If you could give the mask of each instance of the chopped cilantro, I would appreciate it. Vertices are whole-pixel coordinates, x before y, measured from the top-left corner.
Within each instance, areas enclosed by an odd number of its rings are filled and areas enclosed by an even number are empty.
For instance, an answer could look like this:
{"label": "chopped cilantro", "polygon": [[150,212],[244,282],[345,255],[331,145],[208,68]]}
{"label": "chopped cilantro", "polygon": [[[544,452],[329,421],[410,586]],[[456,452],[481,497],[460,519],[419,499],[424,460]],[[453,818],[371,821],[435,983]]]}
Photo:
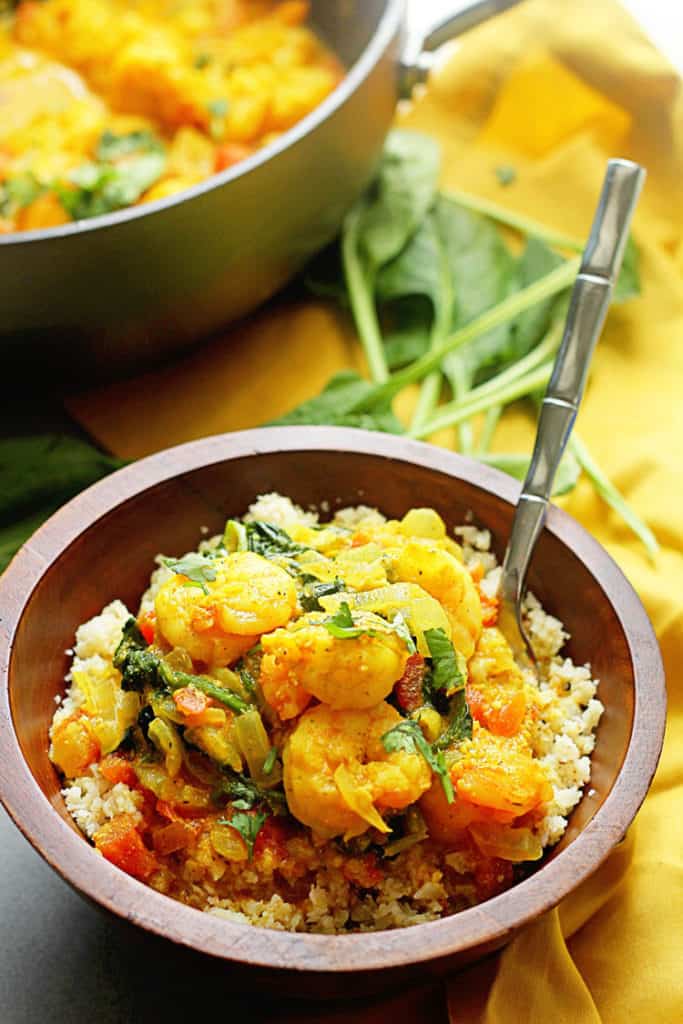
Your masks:
{"label": "chopped cilantro", "polygon": [[460,690],[451,699],[447,727],[434,743],[434,748],[440,751],[472,737],[473,721],[464,690]]}
{"label": "chopped cilantro", "polygon": [[207,583],[215,581],[216,577],[216,570],[212,565],[212,561],[208,556],[192,552],[177,560],[167,558],[163,558],[163,564],[177,574],[187,576],[188,584],[200,587],[204,593],[208,593]]}
{"label": "chopped cilantro", "polygon": [[424,635],[429,649],[432,662],[431,685],[434,690],[442,690],[450,694],[462,690],[465,685],[465,678],[461,670],[455,649],[443,630],[439,628],[426,629]]}
{"label": "chopped cilantro", "polygon": [[399,723],[382,736],[382,742],[386,752],[391,753],[401,750],[421,754],[433,772],[439,776],[448,804],[452,803],[454,799],[454,793],[450,777],[447,768],[442,750],[435,752],[426,739],[418,723],[413,719],[406,719]]}
{"label": "chopped cilantro", "polygon": [[257,812],[253,814],[246,813],[242,811],[238,811],[229,819],[219,819],[219,824],[229,825],[237,831],[243,839],[248,849],[249,860],[253,860],[253,852],[256,839],[263,825],[267,819],[268,815],[264,813]]}
{"label": "chopped cilantro", "polygon": [[501,165],[495,168],[495,174],[500,185],[504,187],[516,182],[517,173],[514,167],[510,165]]}
{"label": "chopped cilantro", "polygon": [[207,109],[212,116],[220,118],[226,116],[228,109],[228,104],[227,100],[223,98],[219,98],[211,101],[207,104]]}
{"label": "chopped cilantro", "polygon": [[302,607],[305,612],[316,611],[323,611],[322,607],[320,603],[320,598],[340,592],[346,589],[346,585],[341,579],[337,578],[330,582],[319,582],[314,576],[303,576],[304,585],[303,592],[300,597],[300,602]]}

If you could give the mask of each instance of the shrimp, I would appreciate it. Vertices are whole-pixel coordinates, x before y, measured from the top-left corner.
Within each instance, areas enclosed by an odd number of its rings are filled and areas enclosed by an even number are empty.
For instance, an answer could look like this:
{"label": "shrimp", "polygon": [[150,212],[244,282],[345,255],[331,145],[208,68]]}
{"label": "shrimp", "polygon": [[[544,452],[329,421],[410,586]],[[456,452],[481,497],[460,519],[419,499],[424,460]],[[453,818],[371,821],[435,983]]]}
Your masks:
{"label": "shrimp", "polygon": [[525,682],[521,671],[515,661],[510,647],[500,630],[496,628],[484,628],[474,654],[469,663],[469,679],[467,687],[467,699],[473,716],[492,733],[507,736],[515,735],[519,731],[525,716],[528,702]]}
{"label": "shrimp", "polygon": [[285,629],[280,629],[262,638],[264,654],[261,664],[260,684],[265,698],[283,720],[301,714],[313,696],[335,709],[364,709],[374,706],[387,697],[396,682],[403,674],[409,653],[403,640],[388,628],[387,623],[377,615],[367,612],[354,614],[354,624],[371,632],[348,638],[336,638],[325,628],[325,617],[318,613],[309,613]]}
{"label": "shrimp", "polygon": [[539,814],[552,796],[552,788],[545,768],[533,758],[527,744],[519,736],[512,739],[495,735],[475,724],[473,738],[460,746],[460,757],[450,767],[449,772],[457,798],[453,804],[447,804],[441,785],[433,785],[420,801],[420,807],[432,837],[438,841],[450,843],[458,840],[468,826],[478,823],[495,823],[508,826],[529,813]]}
{"label": "shrimp", "polygon": [[467,569],[450,553],[431,540],[412,538],[390,551],[391,563],[395,580],[417,583],[441,603],[451,624],[453,644],[459,652],[469,659],[473,653],[482,628],[482,617],[481,604],[477,590]]}
{"label": "shrimp", "polygon": [[196,586],[189,586],[186,577],[177,573],[163,584],[155,599],[158,630],[167,642],[176,647],[183,647],[193,659],[212,665],[228,665],[252,647],[261,634],[285,625],[296,611],[297,597],[294,581],[284,570],[254,552],[238,552],[211,562],[217,578],[206,583],[206,593]]}
{"label": "shrimp", "polygon": [[290,811],[298,820],[325,838],[341,835],[348,838],[363,834],[371,825],[383,832],[390,831],[380,814],[380,810],[399,810],[415,802],[430,786],[431,770],[421,755],[413,751],[399,750],[388,754],[382,743],[382,735],[403,720],[398,712],[384,701],[373,708],[336,710],[323,704],[307,711],[300,719],[285,746],[283,754],[285,790]]}

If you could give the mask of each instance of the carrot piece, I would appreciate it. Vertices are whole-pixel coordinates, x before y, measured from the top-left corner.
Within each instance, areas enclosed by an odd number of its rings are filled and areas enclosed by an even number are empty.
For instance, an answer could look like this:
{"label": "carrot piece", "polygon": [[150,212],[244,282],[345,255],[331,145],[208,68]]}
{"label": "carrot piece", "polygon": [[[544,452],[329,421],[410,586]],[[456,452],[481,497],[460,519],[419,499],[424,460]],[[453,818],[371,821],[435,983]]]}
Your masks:
{"label": "carrot piece", "polygon": [[138,617],[137,624],[139,629],[147,643],[152,644],[155,638],[156,614],[154,610],[149,610]]}
{"label": "carrot piece", "polygon": [[251,155],[254,150],[246,145],[234,142],[229,142],[217,147],[214,162],[214,172],[218,173],[230,167]]}
{"label": "carrot piece", "polygon": [[137,777],[129,760],[120,754],[112,753],[103,758],[99,765],[100,771],[104,778],[113,784],[123,783],[131,787],[137,786]]}
{"label": "carrot piece", "polygon": [[52,731],[52,758],[67,778],[73,778],[83,774],[91,764],[100,758],[100,744],[90,729],[87,718],[79,712],[63,721]]}
{"label": "carrot piece", "polygon": [[137,827],[137,822],[134,816],[129,814],[120,814],[103,825],[94,836],[94,843],[99,852],[111,863],[134,877],[144,881],[158,868],[158,863],[154,855],[145,845]]}

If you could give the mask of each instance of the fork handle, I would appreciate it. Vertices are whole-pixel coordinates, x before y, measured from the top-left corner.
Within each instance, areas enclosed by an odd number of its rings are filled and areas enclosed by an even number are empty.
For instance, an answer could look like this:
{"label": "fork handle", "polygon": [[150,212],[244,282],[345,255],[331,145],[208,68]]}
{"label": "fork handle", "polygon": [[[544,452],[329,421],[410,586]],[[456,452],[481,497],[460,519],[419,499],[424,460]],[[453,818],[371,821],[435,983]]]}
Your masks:
{"label": "fork handle", "polygon": [[602,329],[623,258],[633,214],[645,177],[645,170],[637,164],[624,160],[609,160],[599,202],[579,271],[573,287],[562,341],[540,412],[533,455],[517,506],[503,568],[502,584],[504,597],[516,603],[521,600],[528,568],[535,545],[542,530],[556,472],[570,436],[585,386],[591,357]]}

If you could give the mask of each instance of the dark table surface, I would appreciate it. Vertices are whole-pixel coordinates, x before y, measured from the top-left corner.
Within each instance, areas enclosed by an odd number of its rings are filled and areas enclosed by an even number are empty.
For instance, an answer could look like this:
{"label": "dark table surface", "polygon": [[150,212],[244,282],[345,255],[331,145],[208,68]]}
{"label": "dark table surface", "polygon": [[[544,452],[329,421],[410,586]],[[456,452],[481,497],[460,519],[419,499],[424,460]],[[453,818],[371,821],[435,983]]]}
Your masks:
{"label": "dark table surface", "polygon": [[195,1024],[259,1024],[272,1021],[281,1024],[339,1024],[343,1021],[372,1024],[390,1020],[395,1024],[446,1024],[445,1000],[438,986],[355,1004],[305,1003],[296,998],[300,993],[292,982],[291,999],[275,998],[252,992],[239,995],[221,974],[220,965],[210,960],[188,960],[186,953],[136,930],[134,935],[80,897],[46,865],[0,807],[0,1023],[5,1024],[169,1024]]}

